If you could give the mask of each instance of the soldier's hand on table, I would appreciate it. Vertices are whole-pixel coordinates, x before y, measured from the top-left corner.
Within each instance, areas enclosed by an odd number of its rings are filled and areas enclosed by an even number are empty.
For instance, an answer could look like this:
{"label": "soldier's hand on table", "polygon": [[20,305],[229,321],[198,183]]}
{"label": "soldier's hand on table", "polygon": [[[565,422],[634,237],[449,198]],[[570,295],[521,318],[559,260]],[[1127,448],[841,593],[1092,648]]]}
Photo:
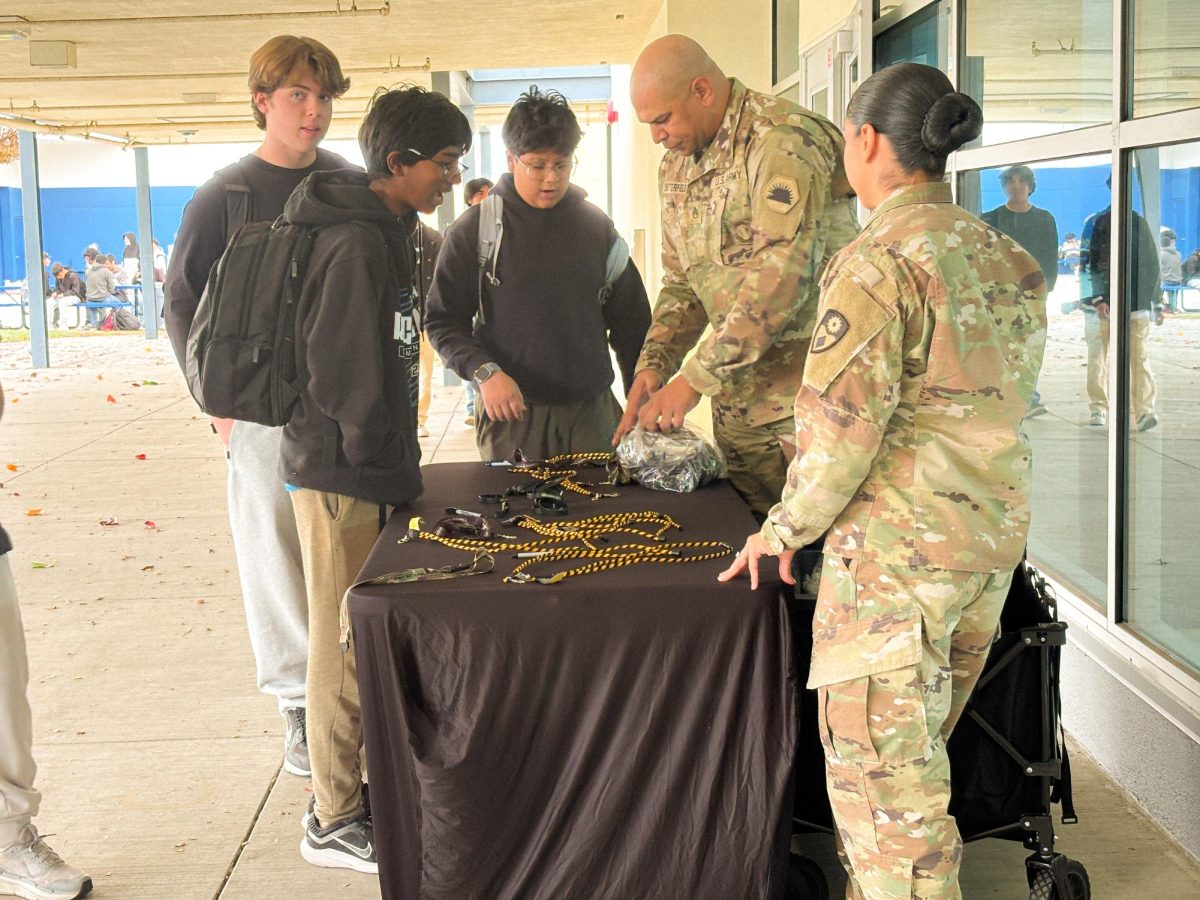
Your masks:
{"label": "soldier's hand on table", "polygon": [[526,410],[526,405],[521,390],[515,381],[505,373],[501,371],[490,376],[478,387],[487,416],[494,421],[500,422],[521,420]]}
{"label": "soldier's hand on table", "polygon": [[[719,581],[726,582],[738,577],[744,570],[749,570],[751,590],[756,590],[759,584],[758,563],[760,558],[773,555],[761,533],[756,532],[748,537],[744,547],[738,553],[733,563],[717,576]],[[788,584],[794,585],[795,581],[791,573],[791,564],[795,550],[785,550],[779,557],[778,569],[781,580]]]}
{"label": "soldier's hand on table", "polygon": [[646,431],[671,431],[682,428],[686,414],[698,404],[701,394],[693,388],[680,376],[676,376],[657,392],[642,406],[637,418],[638,424]]}
{"label": "soldier's hand on table", "polygon": [[637,424],[638,413],[651,396],[660,389],[662,384],[660,376],[653,369],[644,369],[636,373],[626,400],[626,408],[612,439],[612,446],[616,447],[625,434],[632,430]]}

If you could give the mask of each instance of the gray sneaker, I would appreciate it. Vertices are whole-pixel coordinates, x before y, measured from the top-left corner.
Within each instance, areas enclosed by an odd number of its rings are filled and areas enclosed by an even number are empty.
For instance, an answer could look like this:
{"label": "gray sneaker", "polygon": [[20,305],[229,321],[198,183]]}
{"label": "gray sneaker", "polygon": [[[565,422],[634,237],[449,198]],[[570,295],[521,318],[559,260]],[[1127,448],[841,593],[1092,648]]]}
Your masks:
{"label": "gray sneaker", "polygon": [[10,894],[30,900],[72,900],[86,896],[92,889],[92,882],[89,876],[66,864],[56,852],[39,836],[35,827],[31,824],[24,827],[15,843],[0,849],[0,894]]}
{"label": "gray sneaker", "polygon": [[373,834],[373,827],[365,816],[342,821],[325,828],[320,827],[314,816],[309,815],[304,837],[300,844],[301,855],[309,863],[320,867],[343,868],[370,874],[377,874],[378,870]]}
{"label": "gray sneaker", "polygon": [[306,712],[304,708],[297,707],[285,710],[285,746],[284,769],[294,775],[308,777],[311,771],[306,735]]}

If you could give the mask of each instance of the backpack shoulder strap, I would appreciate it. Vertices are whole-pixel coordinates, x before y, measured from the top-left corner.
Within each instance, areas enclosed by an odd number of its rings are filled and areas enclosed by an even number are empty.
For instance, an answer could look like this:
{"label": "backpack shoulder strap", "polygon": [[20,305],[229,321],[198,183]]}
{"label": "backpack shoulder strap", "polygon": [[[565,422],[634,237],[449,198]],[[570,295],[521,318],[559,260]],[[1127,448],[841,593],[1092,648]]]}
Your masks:
{"label": "backpack shoulder strap", "polygon": [[481,270],[486,269],[490,260],[491,273],[485,273],[488,280],[494,287],[500,285],[496,272],[503,231],[503,198],[490,192],[480,205],[478,244],[478,252]]}
{"label": "backpack shoulder strap", "polygon": [[615,282],[624,272],[628,265],[630,258],[629,246],[621,236],[617,234],[614,243],[610,246],[606,261],[605,281],[600,291],[599,298],[602,306],[607,303],[612,294]]}
{"label": "backpack shoulder strap", "polygon": [[[487,322],[484,307],[484,282],[485,276],[491,285],[499,286],[501,281],[495,276],[503,230],[503,200],[499,195],[490,192],[479,205],[478,237],[477,241],[479,265],[477,318],[480,323]],[[491,271],[487,272],[489,260]]]}
{"label": "backpack shoulder strap", "polygon": [[252,217],[251,190],[239,160],[223,168],[216,173],[216,177],[223,183],[226,201],[226,237],[227,241],[240,228],[250,222]]}

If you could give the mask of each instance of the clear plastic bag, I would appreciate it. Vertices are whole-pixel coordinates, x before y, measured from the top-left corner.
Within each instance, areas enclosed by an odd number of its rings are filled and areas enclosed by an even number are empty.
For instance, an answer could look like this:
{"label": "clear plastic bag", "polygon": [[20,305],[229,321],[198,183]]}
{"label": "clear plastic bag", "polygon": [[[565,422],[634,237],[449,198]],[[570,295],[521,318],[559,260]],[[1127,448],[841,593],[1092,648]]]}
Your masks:
{"label": "clear plastic bag", "polygon": [[667,433],[646,431],[636,427],[622,438],[616,452],[621,469],[636,481],[647,488],[677,492],[690,492],[707,483],[726,476],[725,463],[719,451],[711,441],[699,432],[686,427]]}

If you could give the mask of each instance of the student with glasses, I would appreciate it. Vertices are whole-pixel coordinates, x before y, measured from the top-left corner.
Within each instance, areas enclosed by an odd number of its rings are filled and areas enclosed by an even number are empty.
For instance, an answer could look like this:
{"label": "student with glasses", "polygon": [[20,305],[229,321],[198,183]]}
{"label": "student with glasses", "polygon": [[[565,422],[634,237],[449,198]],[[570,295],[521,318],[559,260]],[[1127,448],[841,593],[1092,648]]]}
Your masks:
{"label": "student with glasses", "polygon": [[427,309],[426,330],[435,349],[452,370],[477,384],[480,396],[475,409],[477,446],[483,460],[504,459],[519,447],[529,458],[540,459],[563,453],[606,450],[622,412],[612,389],[614,376],[609,347],[615,352],[626,391],[630,386],[636,360],[651,318],[647,294],[635,265],[629,261],[604,298],[609,251],[619,239],[611,220],[570,181],[582,132],[565,98],[555,92],[542,93],[535,87],[519,98],[502,126],[509,168],[491,192],[502,204],[499,249],[480,272],[479,226],[494,200],[468,210],[450,228],[442,248]]}
{"label": "student with glasses", "polygon": [[410,501],[422,491],[416,428],[418,349],[415,234],[418,213],[431,213],[458,180],[458,158],[471,147],[471,129],[465,117],[445,96],[414,87],[377,92],[358,133],[366,170],[315,172],[296,188],[284,208],[284,221],[316,228],[296,307],[295,352],[304,374],[296,405],[283,431],[278,463],[285,478],[299,536],[309,613],[307,733],[314,795],[304,822],[301,856],[313,865],[377,873],[373,825],[364,801],[360,763],[362,728],[354,652],[342,651],[339,618],[341,601],[378,538],[386,508]]}

